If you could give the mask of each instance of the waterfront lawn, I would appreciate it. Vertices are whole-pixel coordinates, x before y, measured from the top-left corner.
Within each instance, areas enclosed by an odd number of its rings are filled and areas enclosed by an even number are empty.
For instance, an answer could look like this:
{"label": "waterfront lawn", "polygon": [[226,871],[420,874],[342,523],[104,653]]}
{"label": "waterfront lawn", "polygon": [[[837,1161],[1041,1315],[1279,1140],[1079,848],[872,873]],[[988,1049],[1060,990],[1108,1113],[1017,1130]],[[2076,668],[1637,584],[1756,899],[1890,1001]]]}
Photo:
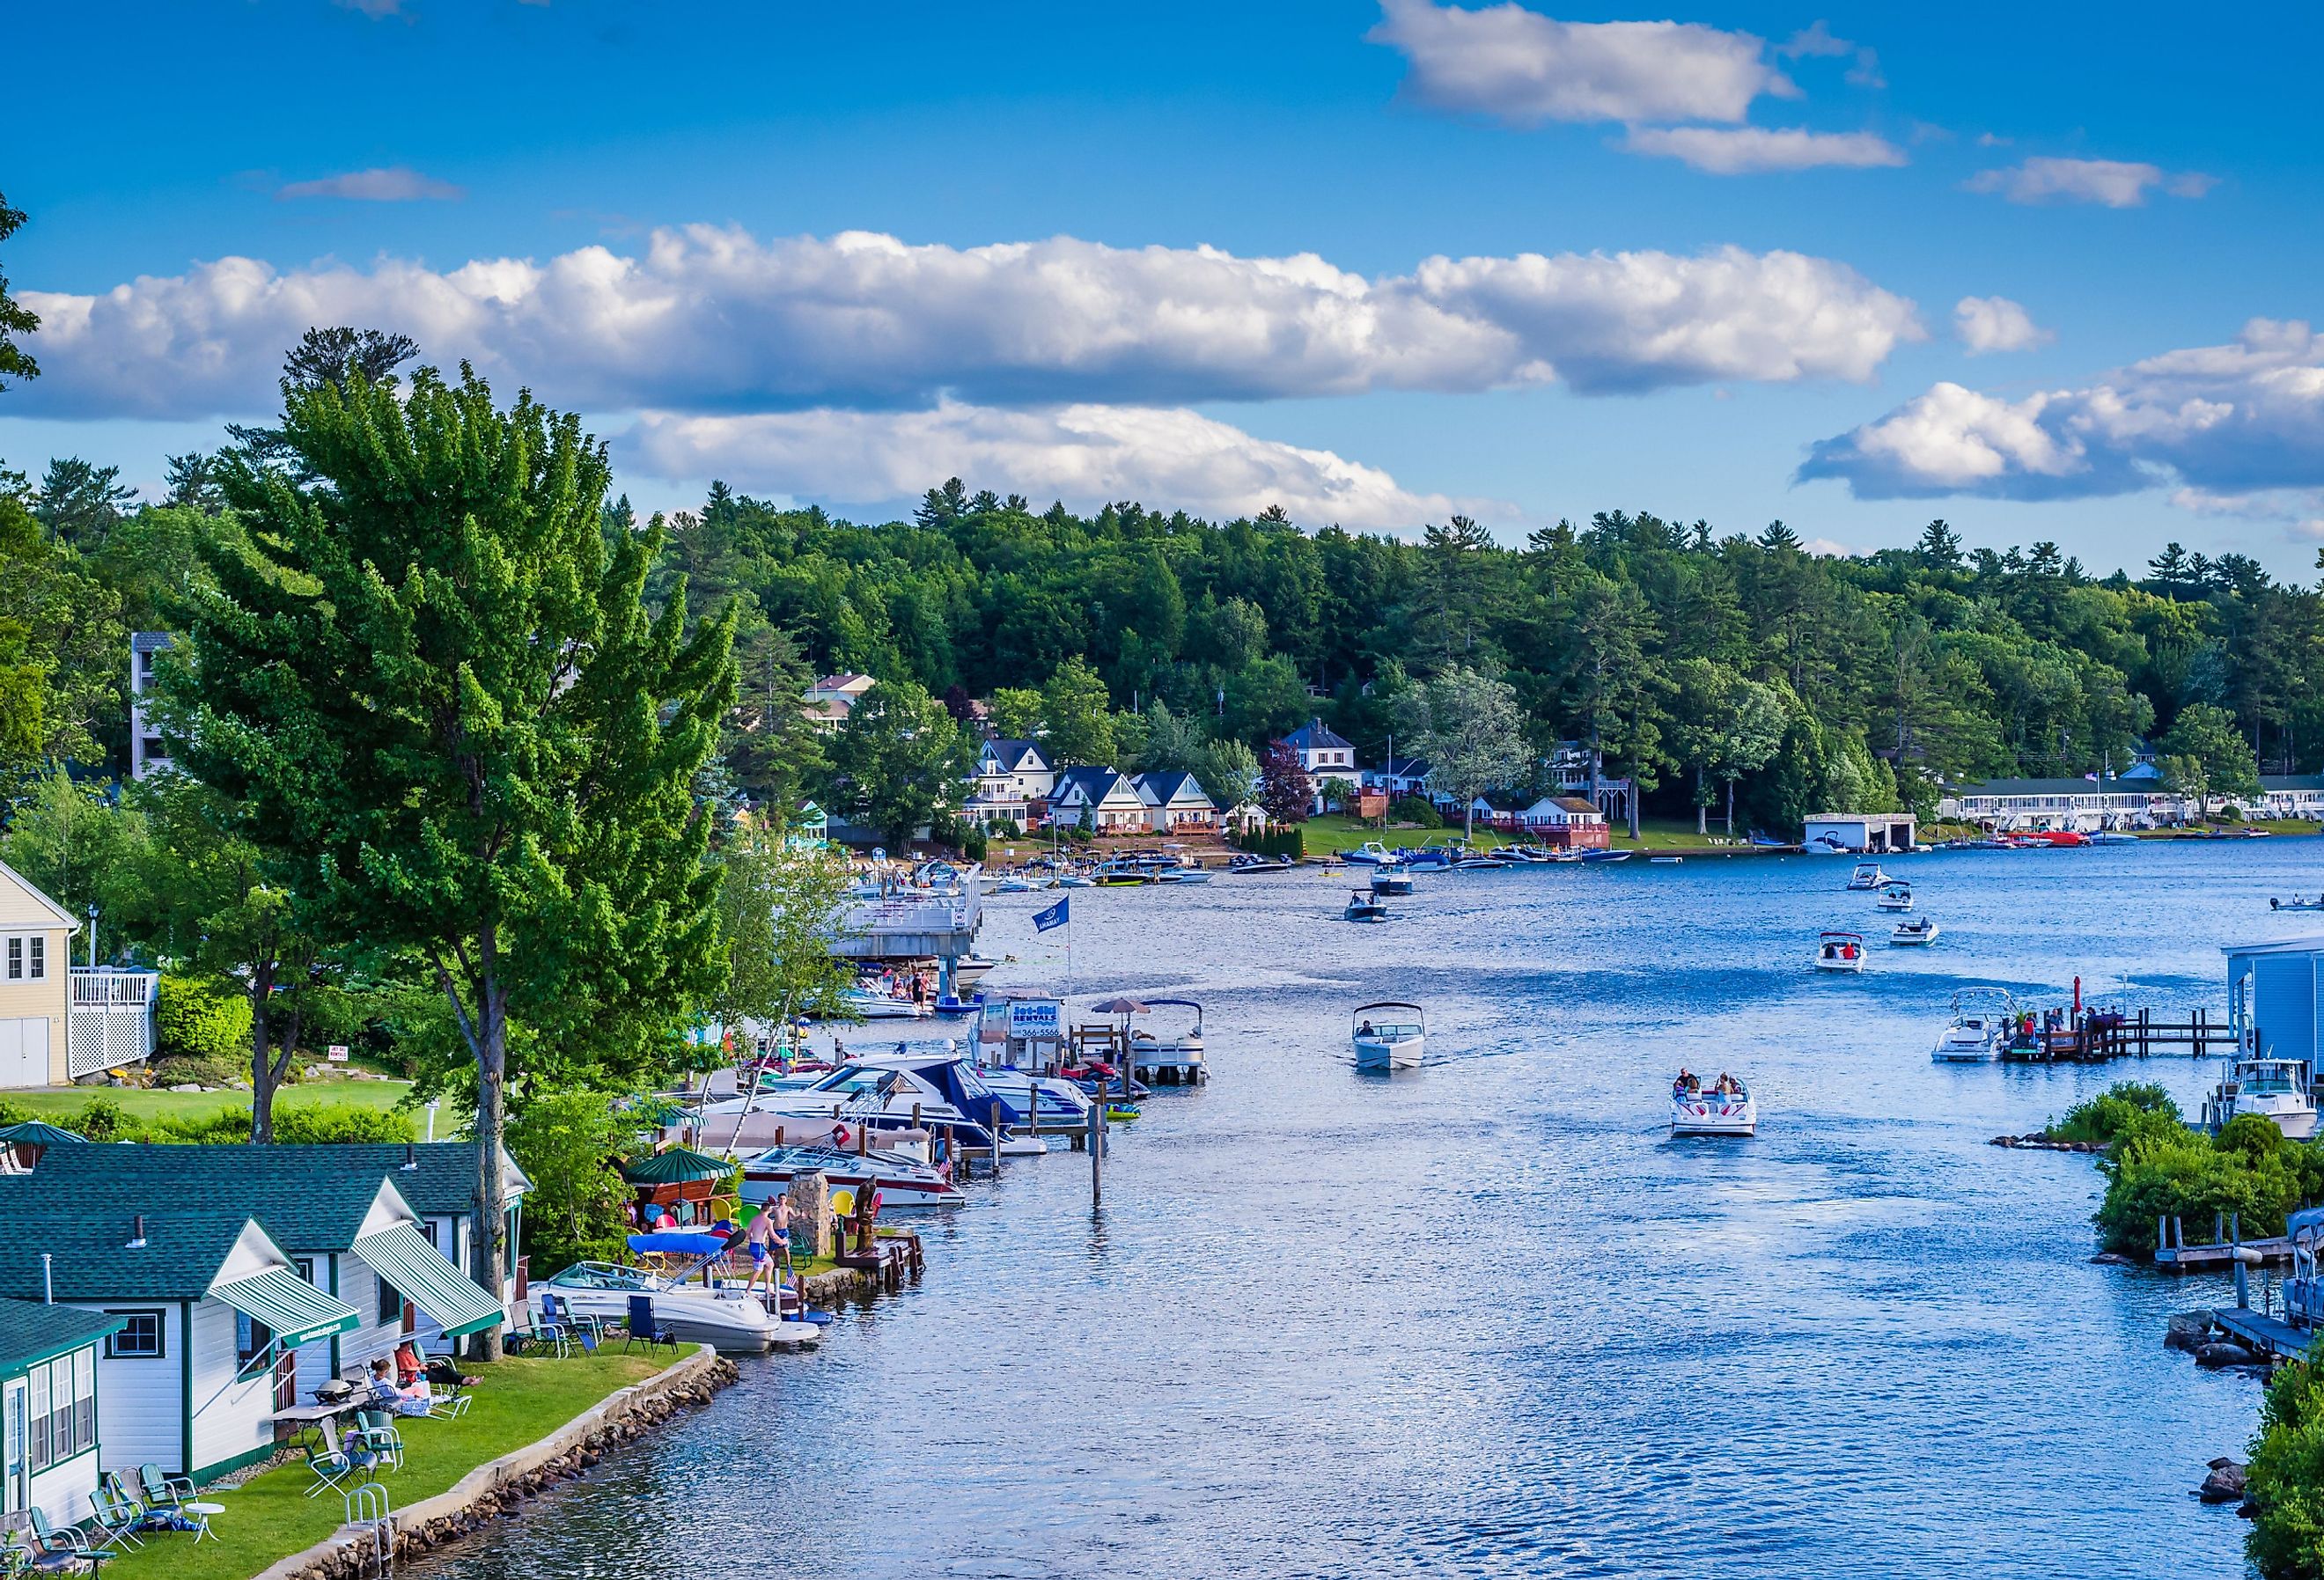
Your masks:
{"label": "waterfront lawn", "polygon": [[[130,1117],[143,1121],[165,1116],[176,1119],[201,1119],[231,1110],[248,1113],[250,1094],[237,1089],[183,1094],[160,1089],[102,1086],[10,1089],[4,1101],[28,1111],[35,1118],[63,1123],[97,1099],[115,1104]],[[411,1089],[411,1083],[400,1080],[337,1079],[304,1082],[286,1089],[277,1096],[277,1111],[299,1106],[339,1104],[383,1111],[393,1110]],[[446,1115],[438,1114],[438,1139],[448,1138]]]}
{"label": "waterfront lawn", "polygon": [[[464,1370],[482,1379],[466,1414],[457,1418],[398,1418],[406,1453],[403,1469],[384,1471],[379,1481],[399,1511],[447,1491],[476,1466],[540,1440],[625,1385],[644,1380],[672,1363],[668,1348],[626,1355],[616,1349],[567,1358],[514,1356],[489,1365],[463,1362]],[[310,1500],[303,1494],[314,1481],[302,1457],[259,1475],[237,1489],[200,1493],[226,1511],[210,1518],[216,1543],[171,1532],[150,1533],[143,1549],[116,1557],[105,1566],[108,1580],[246,1580],[282,1558],[328,1538],[345,1520],[343,1498],[327,1491]]]}

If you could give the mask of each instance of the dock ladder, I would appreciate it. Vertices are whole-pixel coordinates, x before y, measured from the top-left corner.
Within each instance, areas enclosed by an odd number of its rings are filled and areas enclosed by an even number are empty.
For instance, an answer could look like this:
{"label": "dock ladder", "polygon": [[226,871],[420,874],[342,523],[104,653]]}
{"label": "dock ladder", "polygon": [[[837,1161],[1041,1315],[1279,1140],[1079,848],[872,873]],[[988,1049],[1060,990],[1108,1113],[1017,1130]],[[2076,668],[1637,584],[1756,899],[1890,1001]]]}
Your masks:
{"label": "dock ladder", "polygon": [[343,1492],[346,1525],[354,1529],[359,1549],[367,1548],[371,1573],[381,1580],[393,1574],[395,1546],[394,1522],[390,1500],[384,1488],[374,1481]]}

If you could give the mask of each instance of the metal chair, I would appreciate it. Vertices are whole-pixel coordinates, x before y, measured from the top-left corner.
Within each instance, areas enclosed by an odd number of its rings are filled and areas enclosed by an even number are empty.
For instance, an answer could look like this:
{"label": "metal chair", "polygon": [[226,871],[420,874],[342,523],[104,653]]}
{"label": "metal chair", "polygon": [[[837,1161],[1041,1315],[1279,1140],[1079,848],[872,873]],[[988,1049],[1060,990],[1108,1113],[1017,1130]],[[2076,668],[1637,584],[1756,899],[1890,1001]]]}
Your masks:
{"label": "metal chair", "polygon": [[345,1443],[350,1453],[358,1449],[366,1450],[400,1472],[403,1463],[403,1444],[391,1415],[385,1409],[364,1409],[356,1412],[355,1425],[348,1431]]}
{"label": "metal chair", "polygon": [[158,1465],[148,1463],[138,1466],[137,1474],[144,1502],[152,1510],[173,1509],[195,1498],[196,1489],[189,1477],[167,1475]]}
{"label": "metal chair", "polygon": [[364,1479],[373,1462],[373,1456],[366,1455],[360,1462],[354,1454],[336,1446],[326,1448],[310,1445],[305,1448],[307,1466],[315,1478],[303,1494],[310,1499],[327,1490],[346,1491],[344,1485],[350,1478]]}
{"label": "metal chair", "polygon": [[645,1342],[649,1346],[666,1345],[676,1348],[676,1335],[657,1320],[650,1298],[643,1295],[632,1295],[628,1298],[625,1341],[625,1349],[632,1349],[638,1342]]}
{"label": "metal chair", "polygon": [[116,1554],[101,1547],[92,1548],[78,1528],[53,1529],[39,1507],[32,1507],[26,1512],[34,1548],[34,1566],[46,1568],[59,1568],[78,1562],[87,1562],[92,1569]]}
{"label": "metal chair", "polygon": [[93,1512],[90,1523],[100,1538],[89,1544],[97,1550],[116,1547],[127,1551],[144,1546],[137,1532],[145,1519],[143,1505],[120,1503],[108,1487],[102,1483],[87,1495]]}

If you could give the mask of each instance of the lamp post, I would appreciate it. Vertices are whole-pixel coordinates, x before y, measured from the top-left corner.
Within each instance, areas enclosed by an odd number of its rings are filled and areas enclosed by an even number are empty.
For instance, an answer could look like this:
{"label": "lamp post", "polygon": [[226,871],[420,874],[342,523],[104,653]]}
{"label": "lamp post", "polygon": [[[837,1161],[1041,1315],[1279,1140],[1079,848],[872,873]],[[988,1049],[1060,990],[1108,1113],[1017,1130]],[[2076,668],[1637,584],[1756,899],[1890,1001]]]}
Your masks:
{"label": "lamp post", "polygon": [[97,922],[98,915],[98,906],[92,901],[86,909],[88,921],[88,966],[92,970],[97,966]]}

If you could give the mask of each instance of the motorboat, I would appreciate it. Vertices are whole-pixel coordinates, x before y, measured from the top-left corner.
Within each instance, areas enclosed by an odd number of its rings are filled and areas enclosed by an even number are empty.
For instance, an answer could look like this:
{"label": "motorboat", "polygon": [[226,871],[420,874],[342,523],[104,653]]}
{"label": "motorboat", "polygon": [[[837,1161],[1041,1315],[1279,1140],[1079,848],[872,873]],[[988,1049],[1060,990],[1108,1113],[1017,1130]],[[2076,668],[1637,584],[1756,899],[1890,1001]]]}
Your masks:
{"label": "motorboat", "polygon": [[1451,866],[1462,852],[1462,847],[1455,844],[1431,842],[1416,848],[1405,850],[1402,855],[1403,864],[1411,867],[1431,867],[1443,868]]}
{"label": "motorboat", "polygon": [[1673,855],[1651,855],[1649,861],[1650,864],[1682,864],[1683,860],[1682,856]]}
{"label": "motorboat", "polygon": [[1360,1070],[1389,1070],[1418,1067],[1422,1061],[1425,1039],[1425,1012],[1419,1005],[1385,1000],[1360,1006],[1352,1013],[1351,1039],[1356,1066]]}
{"label": "motorboat", "polygon": [[995,884],[991,892],[998,894],[1030,893],[1046,890],[1055,880],[1044,878],[1037,880],[1017,875],[1001,877]]}
{"label": "motorboat", "polygon": [[1401,859],[1398,853],[1387,847],[1379,840],[1366,841],[1361,846],[1343,854],[1342,859],[1351,864],[1362,865],[1390,866],[1400,864]]}
{"label": "motorboat", "polygon": [[1895,946],[1929,946],[1941,936],[1941,928],[1933,919],[1923,916],[1895,924],[1890,935],[1890,943]]}
{"label": "motorboat", "polygon": [[2315,1137],[2319,1115],[2311,1090],[2311,1075],[2304,1060],[2253,1056],[2237,1058],[2203,1105],[2202,1126],[2214,1133],[2239,1115],[2257,1113],[2273,1122],[2287,1140],[2306,1141]]}
{"label": "motorboat", "polygon": [[1160,871],[1156,876],[1157,882],[1167,885],[1204,884],[1212,881],[1213,874],[1210,870],[1196,866],[1178,866]]}
{"label": "motorboat", "polygon": [[1878,910],[1894,912],[1908,912],[1914,909],[1914,896],[1910,883],[1903,880],[1890,879],[1881,886],[1875,902]]}
{"label": "motorboat", "polygon": [[881,1132],[908,1129],[950,1129],[961,1144],[987,1150],[1005,1137],[1005,1108],[975,1068],[952,1044],[859,1056],[802,1087],[785,1087],[704,1104],[700,1129],[707,1142],[730,1147],[781,1143],[852,1145],[861,1132]]}
{"label": "motorboat", "polygon": [[1506,870],[1517,864],[1515,861],[1498,854],[1478,851],[1472,851],[1460,855],[1449,863],[1448,871],[1463,871]]}
{"label": "motorboat", "polygon": [[951,976],[957,984],[971,985],[996,968],[998,963],[991,958],[972,954],[959,957],[953,962]]}
{"label": "motorboat", "polygon": [[1057,877],[1055,887],[1073,889],[1087,889],[1096,886],[1095,880],[1090,876],[1077,873],[1068,873]]}
{"label": "motorboat", "polygon": [[1874,891],[1891,881],[1877,863],[1858,863],[1845,885],[1848,891]]}
{"label": "motorboat", "polygon": [[1697,1077],[1683,1073],[1672,1087],[1671,1130],[1672,1136],[1755,1136],[1757,1119],[1756,1100],[1741,1079],[1725,1076],[1711,1086],[1704,1086]]}
{"label": "motorboat", "polygon": [[1822,971],[1860,973],[1864,966],[1864,939],[1861,934],[1845,931],[1826,931],[1821,935],[1813,963],[1816,968]]}
{"label": "motorboat", "polygon": [[1085,1129],[1092,1104],[1089,1095],[1075,1083],[1057,1077],[1043,1076],[1010,1067],[979,1066],[979,1074],[1001,1103],[1010,1127],[1029,1130]]}
{"label": "motorboat", "polygon": [[1384,922],[1389,919],[1389,909],[1379,900],[1365,891],[1352,892],[1343,911],[1343,919],[1350,921],[1363,922]]}
{"label": "motorboat", "polygon": [[[774,1347],[796,1348],[817,1344],[823,1330],[817,1323],[779,1319],[755,1292],[746,1291],[739,1281],[709,1286],[640,1267],[584,1261],[529,1286],[529,1299],[540,1322],[548,1322],[544,1297],[553,1297],[558,1307],[607,1327],[626,1326],[632,1297],[649,1298],[656,1323],[683,1344],[709,1344],[723,1354],[762,1354]],[[701,1245],[681,1248],[673,1243],[669,1254],[689,1255],[696,1267],[726,1251],[727,1235],[668,1233],[632,1236],[633,1243],[697,1242]]]}
{"label": "motorboat", "polygon": [[2295,911],[2316,911],[2324,910],[2324,897],[2313,900],[2296,897],[2287,900],[2271,897],[2269,902],[2271,910]]}
{"label": "motorboat", "polygon": [[859,1191],[868,1186],[881,1193],[882,1208],[946,1207],[961,1205],[964,1197],[945,1171],[905,1152],[877,1149],[858,1152],[847,1149],[810,1145],[783,1145],[764,1150],[743,1160],[740,1197],[745,1204],[757,1205],[786,1193],[794,1181],[820,1172],[833,1187]]}
{"label": "motorboat", "polygon": [[1527,845],[1503,845],[1495,853],[1503,858],[1527,864],[1544,864],[1554,859],[1552,852],[1545,848]]}
{"label": "motorboat", "polygon": [[855,1018],[865,1021],[928,1018],[931,1012],[926,1006],[872,989],[857,988],[847,991],[843,996],[846,1007]]}
{"label": "motorboat", "polygon": [[1271,858],[1253,853],[1239,853],[1231,859],[1227,869],[1230,873],[1244,874],[1261,873],[1275,873],[1295,870],[1296,864],[1288,855]]}
{"label": "motorboat", "polygon": [[1618,851],[1608,849],[1591,849],[1578,853],[1578,859],[1584,864],[1618,864],[1628,860],[1634,853],[1627,850]]}
{"label": "motorboat", "polygon": [[2116,830],[2103,830],[2089,834],[2088,842],[2092,845],[2135,845],[2141,842],[2135,834]]}
{"label": "motorboat", "polygon": [[1388,897],[1408,895],[1414,892],[1415,886],[1413,879],[1403,872],[1392,868],[1383,867],[1375,870],[1370,876],[1370,887],[1374,896]]}
{"label": "motorboat", "polygon": [[1822,855],[1839,855],[1849,854],[1847,847],[1834,836],[1826,834],[1803,843],[1799,848],[1804,854]]}
{"label": "motorboat", "polygon": [[2006,990],[1988,986],[1960,989],[1952,995],[1950,1019],[1932,1049],[1932,1062],[1983,1063],[1997,1060],[2009,1040],[2019,1016],[2014,999]]}
{"label": "motorboat", "polygon": [[1121,860],[1102,863],[1091,876],[1097,887],[1142,886],[1155,882],[1155,874],[1140,864]]}

